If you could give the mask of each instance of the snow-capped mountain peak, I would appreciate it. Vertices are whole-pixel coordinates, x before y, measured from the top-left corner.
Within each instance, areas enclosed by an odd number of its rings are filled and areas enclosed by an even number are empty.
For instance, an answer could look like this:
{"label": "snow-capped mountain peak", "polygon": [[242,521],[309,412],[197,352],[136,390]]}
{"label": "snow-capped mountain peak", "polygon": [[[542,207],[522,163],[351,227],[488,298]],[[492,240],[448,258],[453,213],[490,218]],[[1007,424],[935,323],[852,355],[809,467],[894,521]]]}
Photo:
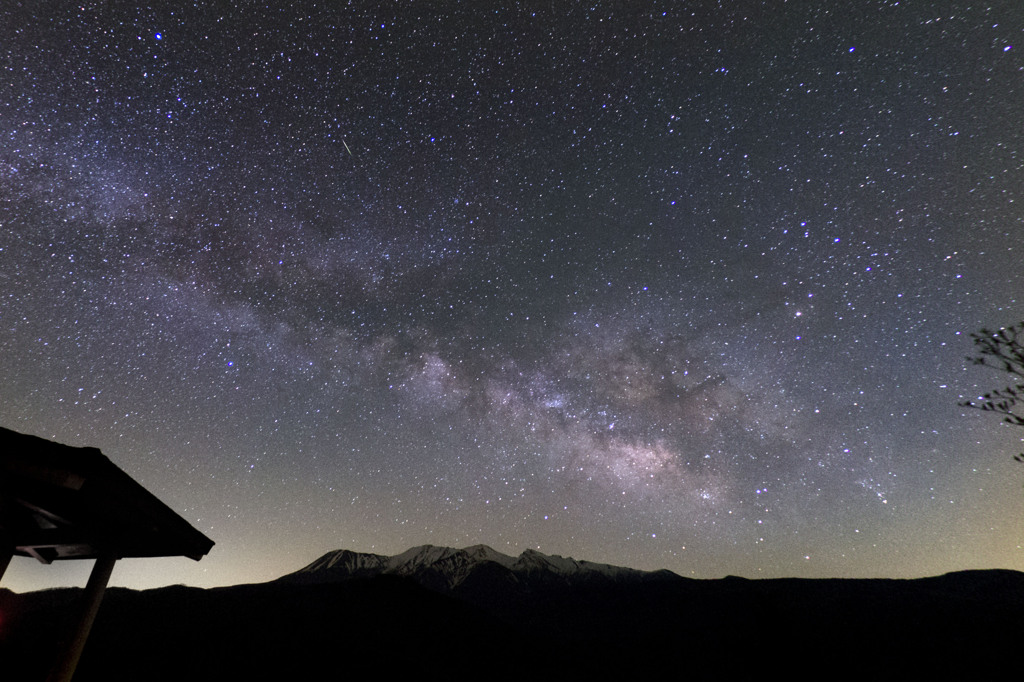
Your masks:
{"label": "snow-capped mountain peak", "polygon": [[472,576],[486,575],[488,580],[495,580],[499,573],[504,586],[515,582],[525,588],[531,585],[569,584],[595,581],[608,582],[641,581],[655,574],[629,568],[576,560],[572,558],[545,554],[529,548],[516,557],[506,555],[486,545],[479,544],[462,549],[429,545],[417,546],[391,557],[340,550],[330,552],[302,569],[281,579],[290,582],[333,582],[351,578],[381,575],[406,576],[424,586],[443,591],[456,590]]}

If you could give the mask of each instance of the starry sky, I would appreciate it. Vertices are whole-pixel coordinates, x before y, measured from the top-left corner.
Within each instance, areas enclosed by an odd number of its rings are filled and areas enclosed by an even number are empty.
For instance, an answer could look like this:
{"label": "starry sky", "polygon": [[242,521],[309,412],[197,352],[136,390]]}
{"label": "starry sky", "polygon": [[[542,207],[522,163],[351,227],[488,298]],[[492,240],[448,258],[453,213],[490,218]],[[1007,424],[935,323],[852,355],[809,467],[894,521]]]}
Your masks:
{"label": "starry sky", "polygon": [[[698,577],[911,577],[967,568],[1023,568],[1024,467],[1013,461],[1024,433],[957,403],[1007,383],[998,372],[970,365],[971,332],[1024,318],[1024,6],[1018,1],[699,2],[383,3],[356,0],[325,3],[3,3],[0,53],[0,425],[74,445],[94,445],[217,543],[207,558],[119,561],[111,583],[141,588],[177,582],[205,586],[270,580],[337,548],[393,554],[415,545],[488,545],[511,555],[527,549]],[[49,566],[15,558],[3,584],[16,590],[85,582],[91,561]]]}

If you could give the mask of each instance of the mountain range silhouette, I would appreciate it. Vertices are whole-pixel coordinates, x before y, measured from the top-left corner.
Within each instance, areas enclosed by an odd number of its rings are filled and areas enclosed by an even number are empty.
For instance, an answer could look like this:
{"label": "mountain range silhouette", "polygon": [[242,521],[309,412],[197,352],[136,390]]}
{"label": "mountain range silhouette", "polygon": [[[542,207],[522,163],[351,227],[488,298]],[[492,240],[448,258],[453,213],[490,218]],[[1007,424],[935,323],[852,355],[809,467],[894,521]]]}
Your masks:
{"label": "mountain range silhouette", "polygon": [[[299,570],[268,583],[206,589],[178,586],[142,591],[110,588],[74,680],[201,680],[335,678],[366,674],[414,674],[427,679],[468,675],[488,677],[667,674],[740,680],[772,669],[791,677],[892,679],[913,673],[983,675],[1015,661],[1024,615],[1024,573],[1005,570],[967,571],[920,579],[687,579],[668,571],[648,572],[526,551],[514,558],[483,545],[460,549],[427,545],[390,557],[338,549]],[[72,614],[79,588],[66,588],[23,594],[0,590],[0,667],[6,680],[42,680],[67,615]]]}

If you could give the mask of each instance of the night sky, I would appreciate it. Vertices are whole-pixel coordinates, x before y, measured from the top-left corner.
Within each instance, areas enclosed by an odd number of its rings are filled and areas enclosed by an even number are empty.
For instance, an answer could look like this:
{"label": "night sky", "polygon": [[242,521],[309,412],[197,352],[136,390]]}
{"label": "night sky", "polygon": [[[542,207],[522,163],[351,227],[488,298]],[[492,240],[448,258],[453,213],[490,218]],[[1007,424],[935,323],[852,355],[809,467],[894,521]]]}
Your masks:
{"label": "night sky", "polygon": [[[413,545],[487,545],[513,555],[525,549],[699,577],[913,577],[966,568],[1024,568],[1024,465],[1014,463],[1024,432],[957,403],[1006,384],[1007,375],[970,364],[971,332],[1024,319],[1024,3],[999,2],[735,2],[523,3],[395,3],[207,3],[140,9],[132,2],[4,2],[0,22],[0,425],[73,445],[94,445],[218,544],[205,559],[122,560],[111,582],[138,587],[180,582],[204,586],[273,579],[339,547],[393,555]],[[91,561],[50,567],[16,558],[3,583],[15,591],[84,581]]]}

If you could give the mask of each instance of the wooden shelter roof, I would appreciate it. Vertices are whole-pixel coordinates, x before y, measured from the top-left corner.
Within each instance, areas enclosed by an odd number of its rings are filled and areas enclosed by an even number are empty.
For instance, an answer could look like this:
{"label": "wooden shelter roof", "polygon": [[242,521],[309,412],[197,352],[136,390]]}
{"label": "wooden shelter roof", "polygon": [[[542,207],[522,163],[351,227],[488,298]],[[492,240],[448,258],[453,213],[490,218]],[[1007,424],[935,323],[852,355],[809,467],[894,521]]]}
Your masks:
{"label": "wooden shelter roof", "polygon": [[84,559],[111,556],[119,558],[139,557],[184,556],[197,560],[209,552],[214,543],[114,464],[96,448],[76,448],[6,429],[0,428],[0,545],[13,546],[15,555],[32,556],[44,563],[66,559]]}

